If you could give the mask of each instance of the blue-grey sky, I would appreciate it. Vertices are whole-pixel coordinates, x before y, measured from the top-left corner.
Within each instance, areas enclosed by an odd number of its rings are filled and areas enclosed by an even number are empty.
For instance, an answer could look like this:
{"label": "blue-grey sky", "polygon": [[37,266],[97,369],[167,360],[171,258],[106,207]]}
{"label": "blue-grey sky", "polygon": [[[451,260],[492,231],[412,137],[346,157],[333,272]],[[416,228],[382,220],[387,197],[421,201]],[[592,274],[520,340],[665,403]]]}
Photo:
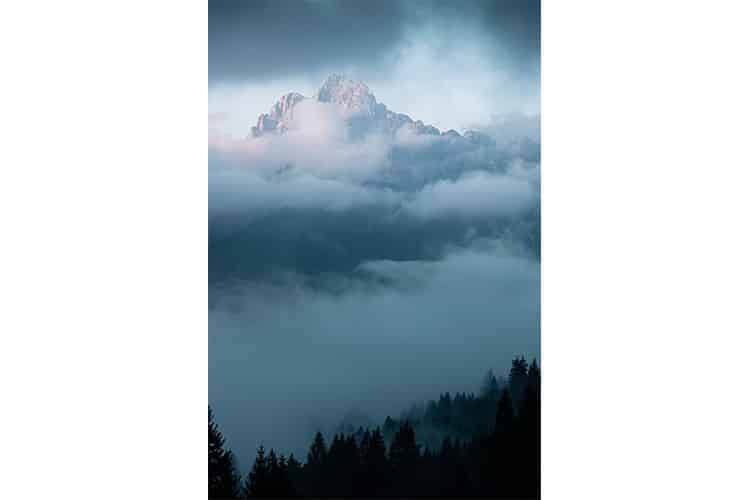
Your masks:
{"label": "blue-grey sky", "polygon": [[404,45],[419,42],[418,38],[431,38],[421,42],[433,42],[445,50],[458,45],[464,40],[473,39],[485,42],[487,51],[495,54],[504,65],[513,66],[515,72],[538,76],[540,56],[540,2],[536,0],[382,0],[375,2],[364,0],[210,0],[209,5],[209,78],[212,83],[234,81],[262,81],[322,72],[339,71],[343,68],[355,68],[371,79],[386,77]]}

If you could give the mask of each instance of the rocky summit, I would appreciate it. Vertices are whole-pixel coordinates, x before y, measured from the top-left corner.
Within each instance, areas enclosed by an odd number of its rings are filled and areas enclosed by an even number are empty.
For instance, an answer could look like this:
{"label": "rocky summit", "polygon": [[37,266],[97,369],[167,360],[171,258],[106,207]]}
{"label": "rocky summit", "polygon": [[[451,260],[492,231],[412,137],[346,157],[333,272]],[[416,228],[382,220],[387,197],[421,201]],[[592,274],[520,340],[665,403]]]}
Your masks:
{"label": "rocky summit", "polygon": [[308,99],[336,107],[346,118],[347,125],[353,138],[361,137],[370,133],[382,133],[393,135],[402,128],[418,135],[439,136],[455,140],[466,140],[474,144],[487,144],[491,142],[490,137],[476,131],[468,131],[462,136],[453,129],[443,132],[433,126],[424,124],[421,120],[414,120],[408,115],[391,111],[383,104],[378,102],[368,86],[363,82],[353,80],[341,74],[330,75],[313,97],[307,97],[295,92],[285,94],[271,107],[270,111],[259,116],[255,126],[251,127],[250,137],[255,138],[269,133],[280,134],[286,132],[295,118],[294,110],[296,105]]}

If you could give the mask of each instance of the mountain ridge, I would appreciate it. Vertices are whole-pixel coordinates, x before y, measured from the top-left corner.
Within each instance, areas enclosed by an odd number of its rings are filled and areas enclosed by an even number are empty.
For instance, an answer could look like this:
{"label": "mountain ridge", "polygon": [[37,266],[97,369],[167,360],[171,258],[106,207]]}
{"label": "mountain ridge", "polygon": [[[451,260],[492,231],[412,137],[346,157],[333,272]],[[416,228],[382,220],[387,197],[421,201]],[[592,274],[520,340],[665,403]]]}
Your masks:
{"label": "mountain ridge", "polygon": [[267,113],[260,114],[255,125],[251,127],[249,138],[254,138],[269,134],[282,134],[289,130],[291,122],[293,122],[295,107],[300,103],[307,100],[335,106],[347,116],[347,124],[358,136],[373,132],[377,132],[395,135],[399,130],[404,129],[417,135],[442,137],[457,140],[464,140],[474,144],[487,144],[492,141],[486,134],[473,130],[468,130],[462,135],[453,129],[443,131],[420,120],[413,120],[409,115],[392,111],[378,101],[367,85],[361,81],[356,81],[343,74],[332,74],[325,81],[318,91],[310,98],[296,92],[292,92],[282,95]]}

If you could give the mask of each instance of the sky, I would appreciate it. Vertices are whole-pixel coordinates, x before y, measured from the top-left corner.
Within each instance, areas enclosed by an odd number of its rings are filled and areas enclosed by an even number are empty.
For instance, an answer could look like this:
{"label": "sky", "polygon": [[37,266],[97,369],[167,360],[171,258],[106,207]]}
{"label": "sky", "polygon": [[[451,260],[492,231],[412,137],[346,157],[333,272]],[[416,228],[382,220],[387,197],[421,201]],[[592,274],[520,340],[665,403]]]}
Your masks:
{"label": "sky", "polygon": [[209,108],[231,133],[244,136],[252,119],[269,108],[282,93],[295,91],[305,95],[312,95],[331,72],[343,73],[366,82],[378,99],[392,108],[443,129],[462,129],[490,123],[499,114],[521,113],[534,115],[539,113],[540,35],[540,5],[534,0],[398,1],[290,0],[222,1],[210,0],[209,5]]}
{"label": "sky", "polygon": [[[209,402],[242,468],[248,466],[258,444],[302,457],[316,429],[330,432],[347,417],[381,424],[383,418],[446,391],[475,391],[488,368],[504,374],[514,355],[539,356],[540,295],[539,144],[539,2],[528,1],[328,1],[209,1],[208,121],[209,257]],[[373,134],[355,140],[347,132],[347,119],[310,98],[295,108],[295,127],[286,134],[247,139],[252,124],[288,91],[312,97],[331,72],[365,82],[381,104],[443,130],[477,131],[489,140],[479,143],[398,132],[394,138]]]}

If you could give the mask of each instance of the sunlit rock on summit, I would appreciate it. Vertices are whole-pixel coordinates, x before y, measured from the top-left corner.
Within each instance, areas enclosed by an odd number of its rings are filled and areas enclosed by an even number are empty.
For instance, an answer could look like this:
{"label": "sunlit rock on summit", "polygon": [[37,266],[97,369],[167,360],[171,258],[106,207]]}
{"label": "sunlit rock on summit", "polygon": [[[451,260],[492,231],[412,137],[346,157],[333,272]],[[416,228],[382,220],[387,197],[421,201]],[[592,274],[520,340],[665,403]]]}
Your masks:
{"label": "sunlit rock on summit", "polygon": [[346,118],[346,124],[353,139],[374,133],[394,136],[401,128],[408,133],[426,136],[446,137],[460,140],[465,139],[474,144],[485,144],[492,140],[488,136],[476,131],[468,131],[462,136],[452,129],[442,133],[439,129],[420,120],[413,120],[410,116],[390,110],[383,104],[378,102],[368,86],[363,82],[353,80],[341,74],[334,74],[328,77],[316,94],[312,97],[307,97],[295,92],[285,94],[272,106],[269,112],[260,115],[255,126],[251,127],[250,138],[270,133],[280,134],[290,129],[295,119],[294,109],[299,103],[308,100],[330,106]]}

